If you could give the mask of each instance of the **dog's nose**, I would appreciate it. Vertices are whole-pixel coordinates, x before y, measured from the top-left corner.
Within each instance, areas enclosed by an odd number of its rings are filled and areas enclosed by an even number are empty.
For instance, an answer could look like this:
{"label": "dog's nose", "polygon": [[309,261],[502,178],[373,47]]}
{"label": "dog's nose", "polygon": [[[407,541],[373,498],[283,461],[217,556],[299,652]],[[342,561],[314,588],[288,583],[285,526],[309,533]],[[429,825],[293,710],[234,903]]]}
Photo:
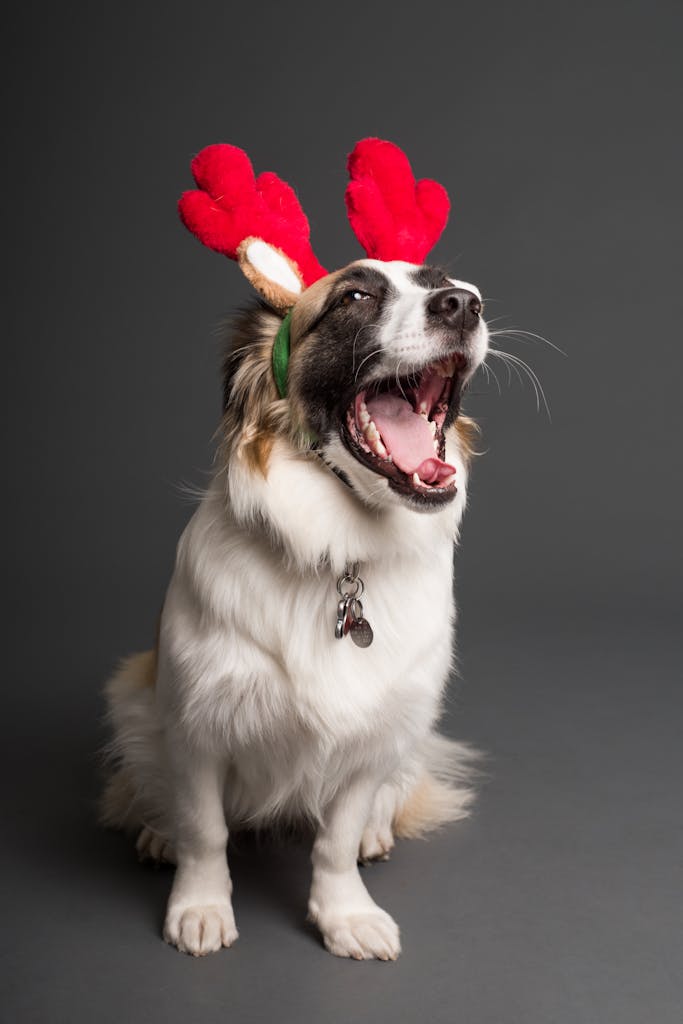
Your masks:
{"label": "dog's nose", "polygon": [[475,327],[482,310],[481,300],[471,292],[465,289],[452,287],[439,290],[432,295],[427,303],[427,311],[449,327],[471,329]]}

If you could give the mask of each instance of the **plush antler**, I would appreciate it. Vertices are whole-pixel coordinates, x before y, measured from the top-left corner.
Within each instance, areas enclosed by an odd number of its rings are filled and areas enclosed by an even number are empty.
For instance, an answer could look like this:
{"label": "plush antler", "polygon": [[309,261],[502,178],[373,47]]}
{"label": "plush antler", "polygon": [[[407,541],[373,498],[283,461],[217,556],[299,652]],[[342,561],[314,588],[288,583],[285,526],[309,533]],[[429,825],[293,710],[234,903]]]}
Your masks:
{"label": "plush antler", "polygon": [[450,205],[446,189],[436,182],[426,179],[416,182],[407,158],[401,149],[391,142],[369,137],[357,143],[348,160],[350,179],[346,192],[347,211],[353,230],[369,257],[381,260],[402,260],[421,264],[440,236],[447,221]]}
{"label": "plush antler", "polygon": [[197,238],[210,248],[238,261],[242,270],[256,288],[272,306],[283,312],[292,306],[300,292],[327,273],[317,260],[311,247],[309,223],[292,188],[273,173],[267,172],[255,178],[251,163],[243,150],[227,144],[206,146],[192,161],[191,169],[199,190],[186,191],[178,202],[181,220]]}

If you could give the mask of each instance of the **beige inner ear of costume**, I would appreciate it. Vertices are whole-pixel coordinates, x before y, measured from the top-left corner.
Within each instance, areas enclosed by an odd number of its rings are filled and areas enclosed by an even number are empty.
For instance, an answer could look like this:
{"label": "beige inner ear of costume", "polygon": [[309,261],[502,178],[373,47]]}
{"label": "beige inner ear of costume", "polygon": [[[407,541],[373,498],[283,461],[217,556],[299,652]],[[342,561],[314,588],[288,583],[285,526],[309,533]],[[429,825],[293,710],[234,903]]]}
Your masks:
{"label": "beige inner ear of costume", "polygon": [[273,308],[280,312],[285,312],[292,307],[305,287],[297,266],[287,255],[277,248],[257,238],[246,238],[237,249],[239,267],[253,286]]}

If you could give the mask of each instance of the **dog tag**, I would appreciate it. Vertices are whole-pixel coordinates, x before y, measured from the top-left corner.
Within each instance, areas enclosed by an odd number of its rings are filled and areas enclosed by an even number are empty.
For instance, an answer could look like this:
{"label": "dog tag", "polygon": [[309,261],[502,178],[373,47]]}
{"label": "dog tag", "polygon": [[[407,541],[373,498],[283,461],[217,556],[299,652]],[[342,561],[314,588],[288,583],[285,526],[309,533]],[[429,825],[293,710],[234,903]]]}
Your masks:
{"label": "dog tag", "polygon": [[373,641],[373,631],[368,620],[361,616],[353,621],[350,627],[350,634],[351,638],[356,645],[361,648],[366,648],[370,646]]}
{"label": "dog tag", "polygon": [[350,612],[352,619],[349,630],[352,640],[358,647],[363,648],[369,647],[373,640],[373,632],[369,622],[363,616],[363,607],[361,601],[356,599],[351,602]]}

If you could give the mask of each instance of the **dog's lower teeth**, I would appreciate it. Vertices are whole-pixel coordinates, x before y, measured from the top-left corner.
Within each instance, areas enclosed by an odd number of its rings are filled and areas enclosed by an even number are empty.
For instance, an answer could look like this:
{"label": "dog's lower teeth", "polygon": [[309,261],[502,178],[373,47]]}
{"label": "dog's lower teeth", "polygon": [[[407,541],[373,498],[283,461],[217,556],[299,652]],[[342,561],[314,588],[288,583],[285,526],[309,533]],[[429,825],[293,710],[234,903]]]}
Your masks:
{"label": "dog's lower teeth", "polygon": [[413,472],[412,480],[415,486],[419,486],[422,485],[422,481],[417,472]]}
{"label": "dog's lower teeth", "polygon": [[365,402],[361,402],[359,408],[358,419],[360,424],[362,428],[366,428],[371,421]]}
{"label": "dog's lower teeth", "polygon": [[454,483],[456,479],[456,474],[454,473],[440,482],[442,487],[447,487]]}

